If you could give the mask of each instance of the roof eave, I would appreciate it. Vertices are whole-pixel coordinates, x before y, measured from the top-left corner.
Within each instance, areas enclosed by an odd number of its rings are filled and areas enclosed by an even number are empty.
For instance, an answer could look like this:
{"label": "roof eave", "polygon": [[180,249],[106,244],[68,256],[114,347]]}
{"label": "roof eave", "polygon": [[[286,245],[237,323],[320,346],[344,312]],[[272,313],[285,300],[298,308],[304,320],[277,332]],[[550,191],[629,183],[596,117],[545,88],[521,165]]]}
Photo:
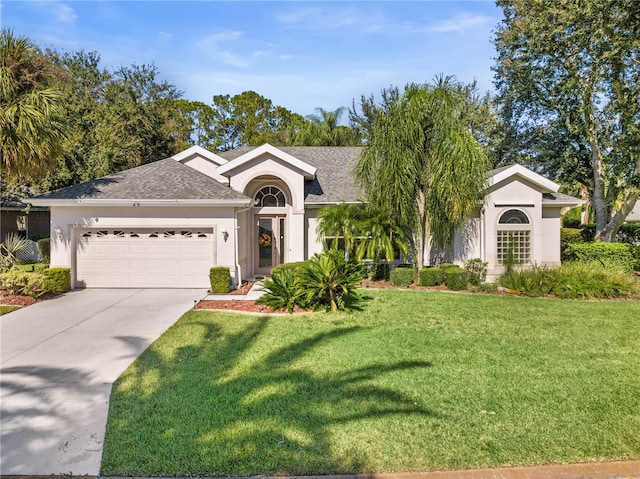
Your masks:
{"label": "roof eave", "polygon": [[277,157],[303,172],[303,175],[306,180],[314,179],[318,169],[301,160],[267,143],[238,157],[219,167],[218,172],[222,175],[227,176],[230,172],[263,154],[267,153]]}
{"label": "roof eave", "polygon": [[543,199],[542,206],[545,207],[562,207],[560,208],[569,207],[576,207],[581,205],[585,203],[587,201],[582,200],[578,201],[556,201],[552,200],[544,201]]}
{"label": "roof eave", "polygon": [[178,207],[182,206],[235,207],[249,206],[252,202],[251,198],[243,199],[134,199],[97,199],[85,198],[63,199],[32,198],[28,201],[35,206],[65,206],[69,207],[92,206],[108,207],[109,206],[152,206],[156,207],[163,206],[173,206]]}
{"label": "roof eave", "polygon": [[489,187],[501,182],[512,176],[519,176],[551,192],[558,192],[559,188],[559,185],[552,181],[518,164],[515,164],[489,177],[488,184]]}

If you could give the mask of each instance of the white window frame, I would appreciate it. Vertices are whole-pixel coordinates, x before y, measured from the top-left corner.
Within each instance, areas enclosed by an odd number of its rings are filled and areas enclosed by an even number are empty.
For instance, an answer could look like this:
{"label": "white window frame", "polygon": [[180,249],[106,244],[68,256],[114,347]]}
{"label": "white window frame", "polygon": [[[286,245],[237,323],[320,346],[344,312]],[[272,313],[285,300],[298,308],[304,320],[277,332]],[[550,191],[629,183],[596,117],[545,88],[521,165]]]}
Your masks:
{"label": "white window frame", "polygon": [[[509,207],[503,210],[498,216],[496,232],[496,257],[498,265],[504,265],[508,254],[509,247],[509,243],[513,238],[514,244],[514,260],[515,264],[531,264],[531,254],[533,246],[532,241],[532,226],[530,218],[526,211],[518,208]],[[527,222],[501,222],[505,215],[511,211],[515,211],[525,216]]]}

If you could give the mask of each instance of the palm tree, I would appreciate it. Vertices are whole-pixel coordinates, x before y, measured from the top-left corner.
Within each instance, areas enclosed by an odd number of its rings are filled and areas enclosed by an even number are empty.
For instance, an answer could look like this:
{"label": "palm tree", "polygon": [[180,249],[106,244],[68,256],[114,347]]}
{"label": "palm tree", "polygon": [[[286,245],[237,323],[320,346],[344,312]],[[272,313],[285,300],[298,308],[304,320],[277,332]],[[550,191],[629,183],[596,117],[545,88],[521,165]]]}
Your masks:
{"label": "palm tree", "polygon": [[33,179],[44,173],[54,165],[57,157],[61,152],[62,143],[65,138],[64,119],[65,113],[62,92],[53,86],[59,74],[49,59],[43,54],[26,37],[16,36],[8,29],[3,29],[0,33],[0,143],[2,147],[2,165],[10,184],[22,179]]}
{"label": "palm tree", "polygon": [[369,206],[366,217],[362,222],[362,233],[356,249],[356,257],[359,259],[367,258],[373,260],[377,264],[382,257],[388,261],[393,261],[395,257],[395,252],[399,251],[402,255],[406,256],[409,250],[408,237],[404,228],[395,221],[391,215],[384,211]]}
{"label": "palm tree", "polygon": [[341,116],[348,110],[344,107],[340,107],[333,111],[328,111],[319,107],[315,109],[315,114],[309,115],[305,118],[309,121],[300,132],[296,139],[296,144],[303,146],[356,146],[360,144],[357,134],[352,128],[339,124]]}
{"label": "palm tree", "polygon": [[323,240],[331,239],[326,244],[326,249],[335,250],[339,249],[339,241],[341,238],[344,242],[345,255],[347,258],[354,253],[357,240],[362,234],[363,228],[364,206],[360,204],[353,204],[342,203],[325,207],[320,209],[318,213],[318,225],[317,227],[318,239]]}
{"label": "palm tree", "polygon": [[424,264],[424,247],[428,231],[434,245],[441,246],[451,242],[455,228],[461,225],[475,208],[482,197],[489,165],[482,147],[470,132],[462,111],[465,99],[459,84],[449,77],[439,77],[433,85],[410,85],[398,100],[390,103],[386,111],[377,116],[362,154],[354,169],[356,181],[370,204],[390,212],[395,221],[408,226],[414,238],[419,267]]}

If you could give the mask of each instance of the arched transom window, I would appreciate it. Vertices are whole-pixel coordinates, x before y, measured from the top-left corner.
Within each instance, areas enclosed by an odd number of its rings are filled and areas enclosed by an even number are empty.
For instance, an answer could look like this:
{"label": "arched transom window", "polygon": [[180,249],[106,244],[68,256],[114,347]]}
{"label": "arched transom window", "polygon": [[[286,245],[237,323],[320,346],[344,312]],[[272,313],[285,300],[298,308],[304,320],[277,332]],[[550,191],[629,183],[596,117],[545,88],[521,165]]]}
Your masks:
{"label": "arched transom window", "polygon": [[510,262],[514,264],[523,264],[531,262],[531,228],[529,218],[524,212],[518,209],[510,209],[501,214],[498,221],[497,238],[497,258],[499,264],[504,264]]}
{"label": "arched transom window", "polygon": [[255,206],[260,207],[282,207],[286,206],[286,198],[282,190],[277,187],[273,186],[266,186],[261,189],[256,193],[255,198],[256,201]]}
{"label": "arched transom window", "polygon": [[510,209],[502,214],[499,220],[499,224],[529,224],[529,220],[527,216],[523,211],[516,209]]}

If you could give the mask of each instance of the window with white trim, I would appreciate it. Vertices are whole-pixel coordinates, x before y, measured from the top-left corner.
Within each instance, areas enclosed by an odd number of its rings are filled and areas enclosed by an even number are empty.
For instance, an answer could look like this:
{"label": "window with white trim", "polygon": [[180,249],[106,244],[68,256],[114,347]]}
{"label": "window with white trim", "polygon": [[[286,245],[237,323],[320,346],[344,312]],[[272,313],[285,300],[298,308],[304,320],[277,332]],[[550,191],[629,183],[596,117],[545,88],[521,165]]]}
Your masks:
{"label": "window with white trim", "polygon": [[256,203],[255,206],[260,207],[282,207],[286,206],[286,198],[282,190],[277,187],[273,186],[266,186],[258,191],[255,196]]}
{"label": "window with white trim", "polygon": [[504,264],[510,260],[516,264],[523,264],[531,262],[531,228],[528,216],[522,211],[518,209],[509,209],[500,216],[498,224],[496,249],[498,264]]}

